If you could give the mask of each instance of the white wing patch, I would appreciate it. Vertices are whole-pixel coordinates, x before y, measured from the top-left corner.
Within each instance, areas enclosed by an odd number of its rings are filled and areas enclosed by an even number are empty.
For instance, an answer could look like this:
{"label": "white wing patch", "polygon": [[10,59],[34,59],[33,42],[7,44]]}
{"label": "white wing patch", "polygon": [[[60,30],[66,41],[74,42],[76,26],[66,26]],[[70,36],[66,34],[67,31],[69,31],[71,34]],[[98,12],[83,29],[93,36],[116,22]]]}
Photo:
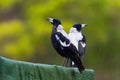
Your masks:
{"label": "white wing patch", "polygon": [[84,47],[87,45],[85,43],[81,42],[80,42],[83,48]]}
{"label": "white wing patch", "polygon": [[64,47],[69,47],[70,46],[70,42],[69,44],[66,44],[65,40],[64,42],[61,41],[58,35],[55,35],[56,39],[59,40],[60,44]]}
{"label": "white wing patch", "polygon": [[60,40],[58,36],[59,35],[55,35],[56,39],[59,40]]}
{"label": "white wing patch", "polygon": [[69,47],[70,46],[70,42],[69,44],[66,44],[65,40],[64,42],[60,41],[60,44],[64,47]]}

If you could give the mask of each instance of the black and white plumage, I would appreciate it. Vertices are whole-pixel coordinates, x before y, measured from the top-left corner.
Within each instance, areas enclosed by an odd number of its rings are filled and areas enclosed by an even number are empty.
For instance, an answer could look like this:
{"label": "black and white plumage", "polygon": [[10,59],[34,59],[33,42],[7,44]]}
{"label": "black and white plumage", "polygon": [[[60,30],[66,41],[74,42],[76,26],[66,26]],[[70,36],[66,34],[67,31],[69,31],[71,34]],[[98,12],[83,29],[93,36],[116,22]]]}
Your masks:
{"label": "black and white plumage", "polygon": [[[70,30],[69,34],[69,38],[70,38],[72,45],[73,43],[79,52],[80,58],[82,58],[82,57],[85,53],[86,43],[86,39],[85,35],[81,32],[81,29],[85,27],[86,26],[88,25],[86,24],[77,24],[73,25],[73,26]],[[75,65],[73,64],[75,63],[71,64],[71,66]]]}
{"label": "black and white plumage", "polygon": [[69,58],[73,61],[78,68],[81,73],[84,69],[84,66],[82,64],[80,57],[79,58],[80,54],[79,52],[73,43],[71,43],[71,41],[67,33],[64,31],[60,21],[58,19],[48,18],[49,22],[53,25],[51,37],[51,40],[52,44],[55,49],[62,57]]}

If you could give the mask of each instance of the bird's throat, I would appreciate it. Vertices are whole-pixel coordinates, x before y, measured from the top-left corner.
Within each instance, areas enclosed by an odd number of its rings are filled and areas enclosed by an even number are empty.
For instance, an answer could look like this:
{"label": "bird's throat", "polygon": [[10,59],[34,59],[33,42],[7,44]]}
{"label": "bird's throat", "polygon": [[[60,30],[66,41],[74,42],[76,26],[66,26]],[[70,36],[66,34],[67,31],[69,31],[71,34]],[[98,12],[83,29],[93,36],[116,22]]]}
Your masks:
{"label": "bird's throat", "polygon": [[57,31],[56,25],[55,27],[53,24],[52,33]]}

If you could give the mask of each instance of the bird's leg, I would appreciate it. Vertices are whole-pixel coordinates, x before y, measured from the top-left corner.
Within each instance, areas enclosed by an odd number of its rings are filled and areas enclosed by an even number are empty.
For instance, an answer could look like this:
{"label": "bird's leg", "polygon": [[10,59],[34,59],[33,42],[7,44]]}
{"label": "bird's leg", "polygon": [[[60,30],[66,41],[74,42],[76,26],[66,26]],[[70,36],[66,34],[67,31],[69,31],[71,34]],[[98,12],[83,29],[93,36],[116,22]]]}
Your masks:
{"label": "bird's leg", "polygon": [[66,67],[72,67],[72,62],[70,58],[67,58]]}
{"label": "bird's leg", "polygon": [[66,67],[69,67],[68,62],[69,64],[69,58],[66,58]]}
{"label": "bird's leg", "polygon": [[69,58],[64,58],[62,65],[62,66],[69,67]]}
{"label": "bird's leg", "polygon": [[70,58],[64,58],[62,65],[63,66],[68,67],[72,67],[72,62]]}
{"label": "bird's leg", "polygon": [[68,67],[72,67],[72,62],[70,58],[68,58],[68,62],[67,65]]}
{"label": "bird's leg", "polygon": [[65,63],[66,65],[66,60],[67,60],[65,57],[62,63],[62,66],[66,66]]}

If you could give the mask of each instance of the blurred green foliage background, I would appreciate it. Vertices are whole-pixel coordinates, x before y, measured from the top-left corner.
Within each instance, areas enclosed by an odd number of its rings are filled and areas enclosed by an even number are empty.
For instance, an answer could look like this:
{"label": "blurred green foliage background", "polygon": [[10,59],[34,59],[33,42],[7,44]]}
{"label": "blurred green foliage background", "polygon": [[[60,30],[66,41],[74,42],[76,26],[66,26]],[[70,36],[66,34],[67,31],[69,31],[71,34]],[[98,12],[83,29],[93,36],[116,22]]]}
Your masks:
{"label": "blurred green foliage background", "polygon": [[52,26],[51,25],[46,19],[49,17],[57,18],[61,20],[65,30],[68,32],[72,25],[76,23],[84,23],[88,24],[88,27],[87,27],[82,30],[85,35],[86,35],[87,41],[87,47],[86,54],[84,57],[84,64],[87,68],[91,68],[95,70],[95,80],[120,80],[120,76],[119,78],[120,72],[120,0],[68,0],[55,0],[57,1],[51,0],[0,0],[0,55],[6,57],[18,60],[21,60],[33,62],[48,64],[52,64],[61,65],[62,61],[62,59],[56,52],[53,48],[51,44],[50,38]]}

